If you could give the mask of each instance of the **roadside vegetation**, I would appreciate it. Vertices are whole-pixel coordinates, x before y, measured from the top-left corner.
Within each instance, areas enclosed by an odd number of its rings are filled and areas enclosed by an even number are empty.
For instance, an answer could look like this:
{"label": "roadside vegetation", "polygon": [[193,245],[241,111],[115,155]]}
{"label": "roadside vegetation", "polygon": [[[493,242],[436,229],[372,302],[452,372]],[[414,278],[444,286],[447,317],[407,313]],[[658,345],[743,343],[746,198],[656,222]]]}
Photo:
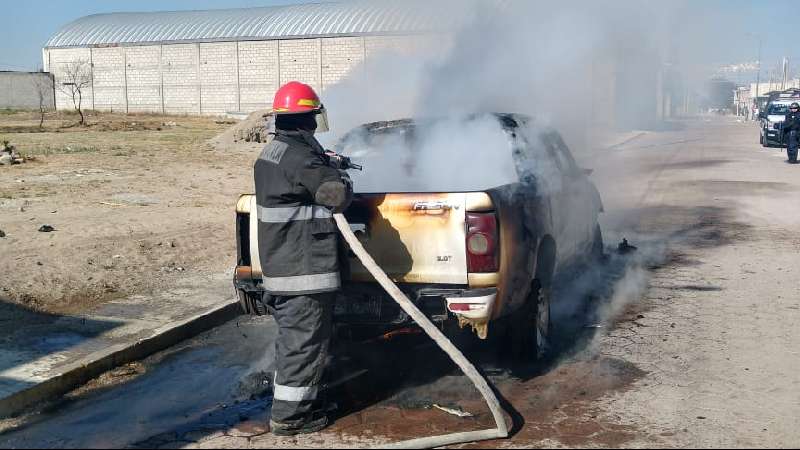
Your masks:
{"label": "roadside vegetation", "polygon": [[[0,142],[9,141],[25,163],[0,167],[0,232],[0,266],[15,268],[0,277],[0,302],[8,301],[36,310],[51,312],[77,312],[112,299],[135,294],[145,294],[184,282],[191,278],[223,273],[235,262],[232,212],[239,195],[251,190],[252,163],[258,155],[240,149],[222,150],[207,143],[230,127],[230,122],[214,118],[141,114],[116,114],[84,111],[85,126],[80,126],[80,115],[74,111],[47,112],[43,122],[39,111],[0,110]],[[39,232],[45,224],[55,229],[51,232]]]}

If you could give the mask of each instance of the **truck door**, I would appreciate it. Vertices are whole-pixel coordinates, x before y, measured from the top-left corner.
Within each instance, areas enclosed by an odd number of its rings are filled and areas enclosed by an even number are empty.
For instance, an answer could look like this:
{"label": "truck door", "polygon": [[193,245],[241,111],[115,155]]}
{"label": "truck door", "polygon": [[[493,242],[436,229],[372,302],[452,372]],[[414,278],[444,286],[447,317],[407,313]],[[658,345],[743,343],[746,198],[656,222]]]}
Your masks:
{"label": "truck door", "polygon": [[593,239],[597,213],[595,203],[596,194],[591,191],[595,189],[583,171],[577,166],[561,136],[553,132],[548,134],[545,140],[547,148],[555,160],[561,175],[563,189],[560,198],[560,204],[556,206],[564,220],[562,241],[557,243],[559,247],[564,247],[567,260],[571,261],[581,258],[590,247]]}
{"label": "truck door", "polygon": [[573,198],[575,216],[574,230],[579,237],[578,246],[579,256],[585,256],[591,249],[594,242],[596,226],[598,222],[599,213],[602,209],[602,204],[599,192],[594,184],[589,178],[588,174],[577,164],[569,149],[560,135],[556,135],[557,149],[561,163],[565,168]]}

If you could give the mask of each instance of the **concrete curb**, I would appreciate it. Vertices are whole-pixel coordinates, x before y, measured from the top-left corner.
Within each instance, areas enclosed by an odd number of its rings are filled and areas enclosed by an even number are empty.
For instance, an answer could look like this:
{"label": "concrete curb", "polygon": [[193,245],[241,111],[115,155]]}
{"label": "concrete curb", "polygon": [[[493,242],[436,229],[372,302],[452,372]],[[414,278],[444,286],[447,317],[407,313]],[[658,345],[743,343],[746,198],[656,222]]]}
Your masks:
{"label": "concrete curb", "polygon": [[155,330],[151,336],[134,342],[116,345],[92,354],[69,365],[58,375],[0,400],[0,419],[12,417],[37,404],[63,395],[97,377],[107,371],[128,363],[140,360],[233,319],[241,313],[238,299],[231,299],[226,303],[184,320]]}

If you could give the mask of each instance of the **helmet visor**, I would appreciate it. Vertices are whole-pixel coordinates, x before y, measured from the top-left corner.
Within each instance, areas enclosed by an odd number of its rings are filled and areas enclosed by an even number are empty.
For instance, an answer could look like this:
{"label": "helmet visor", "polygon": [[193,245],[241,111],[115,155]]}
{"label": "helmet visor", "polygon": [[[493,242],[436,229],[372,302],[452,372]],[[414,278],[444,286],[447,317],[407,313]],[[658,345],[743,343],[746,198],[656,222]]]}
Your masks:
{"label": "helmet visor", "polygon": [[327,112],[323,104],[317,112],[316,116],[317,128],[316,133],[324,133],[330,131],[330,127]]}

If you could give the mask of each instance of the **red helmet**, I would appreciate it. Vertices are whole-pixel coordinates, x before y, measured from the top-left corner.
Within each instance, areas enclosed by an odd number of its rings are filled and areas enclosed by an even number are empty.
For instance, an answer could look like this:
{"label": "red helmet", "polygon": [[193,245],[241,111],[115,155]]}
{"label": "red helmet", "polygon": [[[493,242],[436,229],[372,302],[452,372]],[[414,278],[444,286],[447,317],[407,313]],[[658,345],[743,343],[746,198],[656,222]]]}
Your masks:
{"label": "red helmet", "polygon": [[295,81],[286,84],[279,89],[276,93],[273,104],[273,112],[277,115],[282,115],[312,113],[317,114],[318,132],[324,132],[329,130],[328,118],[325,108],[317,94],[311,86]]}
{"label": "red helmet", "polygon": [[294,81],[282,86],[277,92],[273,104],[273,109],[276,114],[294,114],[316,112],[324,109],[318,96],[311,86],[298,82]]}

